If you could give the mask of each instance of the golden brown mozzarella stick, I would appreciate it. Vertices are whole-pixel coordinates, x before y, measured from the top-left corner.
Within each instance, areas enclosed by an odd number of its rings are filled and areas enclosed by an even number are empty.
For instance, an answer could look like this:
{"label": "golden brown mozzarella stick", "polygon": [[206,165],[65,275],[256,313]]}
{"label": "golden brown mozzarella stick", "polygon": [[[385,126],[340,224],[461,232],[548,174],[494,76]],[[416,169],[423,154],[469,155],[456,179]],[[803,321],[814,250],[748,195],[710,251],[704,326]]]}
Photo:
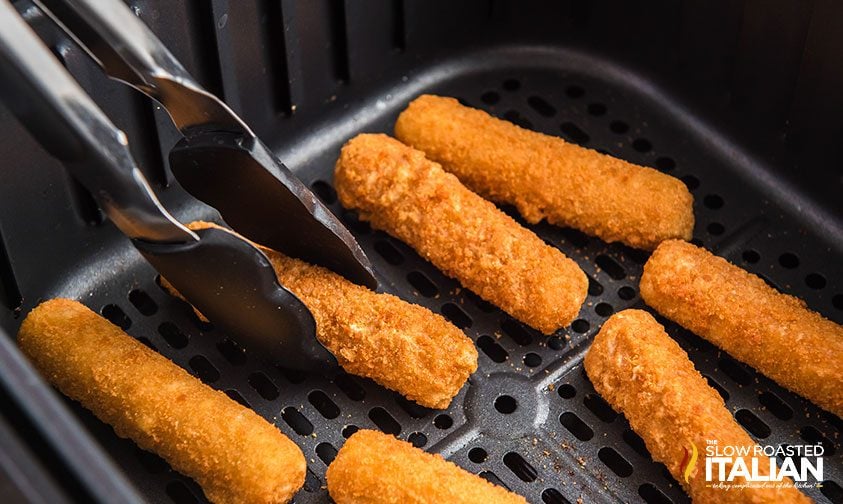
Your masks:
{"label": "golden brown mozzarella stick", "polygon": [[443,171],[439,165],[426,159],[424,154],[385,135],[362,134],[354,138],[344,146],[336,166],[335,183],[339,199],[345,207],[359,210],[362,219],[411,245],[425,258],[466,287],[523,322],[547,334],[567,325],[576,317],[587,294],[588,280],[576,263],[486,201],[463,186],[456,177]]}
{"label": "golden brown mozzarella stick", "polygon": [[304,456],[298,447],[275,427],[252,411],[232,400],[226,395],[207,386],[167,359],[126,334],[122,330],[78,302],[65,299],[55,299],[40,304],[25,318],[18,335],[18,344],[43,375],[64,394],[82,404],[103,421],[111,425],[119,436],[130,438],[142,448],[160,455],[178,471],[196,480],[210,501],[221,503],[286,503],[303,486],[306,467]]}
{"label": "golden brown mozzarella stick", "polygon": [[525,499],[464,470],[438,455],[429,454],[389,435],[370,430],[361,430],[352,435],[345,443],[328,469],[326,475],[328,491],[332,499],[338,504],[396,504],[413,503],[488,504],[527,503]]}
{"label": "golden brown mozzarella stick", "polygon": [[[443,317],[423,307],[406,302],[393,295],[374,292],[324,268],[291,258],[271,249],[256,245],[267,255],[281,283],[302,300],[315,317],[318,340],[336,356],[340,364],[347,372],[368,378],[424,406],[445,409],[477,367],[478,354],[471,339]],[[195,230],[217,225],[205,222],[194,222],[188,226]]]}
{"label": "golden brown mozzarella stick", "polygon": [[752,366],[781,385],[802,395],[829,411],[843,418],[843,327],[806,308],[805,303],[797,298],[780,293],[766,284],[762,279],[697,246],[682,241],[668,241],[661,244],[646,263],[640,285],[641,295],[645,302],[666,317],[708,340],[737,359]]}
{"label": "golden brown mozzarella stick", "polygon": [[[585,369],[597,392],[616,410],[625,415],[633,430],[643,439],[654,460],[665,464],[673,477],[679,482],[695,503],[798,503],[812,501],[792,486],[792,480],[782,481],[791,488],[736,488],[747,481],[739,477],[730,483],[736,486],[728,490],[711,487],[718,481],[706,482],[704,456],[708,441],[716,441],[718,446],[755,446],[754,440],[735,422],[720,396],[694,367],[688,356],[649,313],[639,310],[625,310],[614,315],[607,320],[596,337],[584,360]],[[686,483],[684,473],[689,460],[685,456],[692,451],[691,442],[698,448],[700,456]],[[758,459],[759,474],[769,476],[769,460],[763,456]],[[726,474],[732,469],[727,463]],[[746,465],[752,464],[747,456]]]}
{"label": "golden brown mozzarella stick", "polygon": [[690,239],[694,223],[693,198],[683,183],[674,177],[566,142],[560,138],[530,131],[476,109],[460,105],[456,99],[423,94],[411,103],[400,115],[395,126],[395,136],[403,142],[425,152],[429,158],[442,164],[444,169],[456,175],[470,189],[494,201],[514,205],[528,222],[536,223],[546,218],[551,224],[574,227],[609,242],[619,241],[633,247],[652,250],[663,240],[673,238]]}

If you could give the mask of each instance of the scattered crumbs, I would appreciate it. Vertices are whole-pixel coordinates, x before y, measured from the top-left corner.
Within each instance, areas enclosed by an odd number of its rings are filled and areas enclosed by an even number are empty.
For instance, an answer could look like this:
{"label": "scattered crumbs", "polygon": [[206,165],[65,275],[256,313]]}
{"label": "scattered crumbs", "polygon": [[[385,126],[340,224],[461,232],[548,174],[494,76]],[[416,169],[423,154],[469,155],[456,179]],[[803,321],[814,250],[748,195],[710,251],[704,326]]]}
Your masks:
{"label": "scattered crumbs", "polygon": [[553,391],[555,390],[555,385],[554,383],[550,383],[547,388],[548,388],[548,390],[552,392]]}

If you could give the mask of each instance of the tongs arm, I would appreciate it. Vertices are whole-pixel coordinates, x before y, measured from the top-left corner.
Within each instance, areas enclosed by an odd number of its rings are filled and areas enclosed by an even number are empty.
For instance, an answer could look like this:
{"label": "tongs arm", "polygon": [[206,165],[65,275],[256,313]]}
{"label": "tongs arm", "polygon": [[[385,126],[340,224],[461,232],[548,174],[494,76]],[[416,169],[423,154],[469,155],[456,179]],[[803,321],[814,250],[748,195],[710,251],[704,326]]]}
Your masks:
{"label": "tongs arm", "polygon": [[248,126],[220,99],[203,89],[157,37],[127,8],[121,5],[115,6],[114,0],[32,0],[112,77],[138,89],[162,104],[178,128],[184,133],[196,125],[214,125],[226,131],[239,133],[250,137],[255,136]]}
{"label": "tongs arm", "polygon": [[128,148],[127,136],[112,123],[50,53],[8,2],[0,0],[0,93],[13,113],[40,143],[65,164],[85,187],[91,189],[94,197],[111,220],[129,237],[160,243],[185,243],[197,240],[196,235],[178,222],[163,208],[134,162]]}

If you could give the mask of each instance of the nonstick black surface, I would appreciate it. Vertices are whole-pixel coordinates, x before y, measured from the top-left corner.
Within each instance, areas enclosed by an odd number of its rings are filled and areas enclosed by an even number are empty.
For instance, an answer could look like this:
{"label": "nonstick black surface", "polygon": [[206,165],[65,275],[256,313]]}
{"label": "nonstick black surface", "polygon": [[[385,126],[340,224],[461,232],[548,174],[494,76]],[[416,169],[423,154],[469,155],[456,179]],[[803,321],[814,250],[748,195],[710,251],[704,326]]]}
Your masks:
{"label": "nonstick black surface", "polygon": [[[598,502],[688,502],[687,498],[662,465],[653,463],[637,434],[595,393],[583,371],[581,360],[592,338],[610,314],[631,307],[643,308],[636,286],[648,254],[544,223],[530,228],[579,263],[590,279],[589,295],[575,323],[549,338],[523,326],[449,279],[400,242],[373,230],[340,207],[331,186],[334,160],[342,143],[359,132],[390,131],[396,115],[408,101],[423,91],[447,95],[523,126],[677,176],[692,190],[697,221],[693,240],[764,278],[780,290],[802,297],[811,308],[840,323],[843,319],[842,244],[829,231],[829,222],[738,148],[640,77],[586,54],[522,46],[467,54],[407,74],[358,100],[332,107],[322,122],[279,143],[278,154],[350,227],[375,265],[383,290],[443,314],[475,340],[480,351],[479,368],[445,412],[421,408],[367,380],[343,374],[335,377],[308,376],[279,369],[241,351],[226,335],[197,320],[187,305],[168,296],[156,283],[156,273],[105,223],[75,234],[88,254],[56,284],[24,300],[24,312],[41,299],[60,295],[76,297],[209,384],[258,412],[297,442],[308,460],[307,482],[295,502],[327,502],[324,471],[348,435],[361,428],[380,429],[436,453],[537,503]],[[660,318],[754,439],[766,444],[822,443],[826,447],[825,482],[805,492],[820,502],[843,500],[843,456],[840,439],[842,421],[777,385],[688,332]],[[145,497],[154,502],[204,502],[200,488],[156,457],[123,440],[78,405],[71,404],[75,412]],[[182,220],[213,216],[174,185],[159,192]],[[11,332],[20,319],[4,321]],[[109,239],[94,241],[96,233],[107,234]]]}

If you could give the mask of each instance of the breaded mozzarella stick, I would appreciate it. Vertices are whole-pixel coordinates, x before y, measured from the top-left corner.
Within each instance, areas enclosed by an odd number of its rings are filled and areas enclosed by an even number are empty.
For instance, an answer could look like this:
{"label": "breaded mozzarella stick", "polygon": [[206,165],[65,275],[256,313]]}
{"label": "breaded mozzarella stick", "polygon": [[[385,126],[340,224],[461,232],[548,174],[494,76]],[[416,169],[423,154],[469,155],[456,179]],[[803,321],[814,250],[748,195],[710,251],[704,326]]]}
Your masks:
{"label": "breaded mozzarella stick", "polygon": [[18,334],[18,345],[44,376],[63,393],[89,409],[101,420],[111,425],[119,436],[130,438],[142,448],[158,454],[180,472],[196,480],[209,500],[219,503],[280,503],[289,501],[304,483],[306,464],[301,450],[273,425],[221,392],[207,386],[167,359],[126,334],[121,329],[77,302],[65,299],[54,299],[40,304],[25,319]]}
{"label": "breaded mozzarella stick", "polygon": [[663,315],[711,342],[740,361],[748,364],[786,388],[802,395],[829,411],[843,418],[843,327],[808,309],[801,299],[777,292],[760,278],[693,244],[677,241],[668,241],[661,244],[646,263],[640,284],[640,290],[643,300]]}
{"label": "breaded mozzarella stick", "polygon": [[[408,303],[393,295],[374,292],[324,268],[287,256],[268,248],[257,245],[270,261],[281,283],[297,296],[315,317],[317,338],[337,358],[340,365],[349,373],[368,378],[426,407],[442,409],[447,407],[477,367],[478,354],[471,339],[443,317],[421,306]],[[193,222],[188,227],[196,230],[218,225],[205,222]]]}
{"label": "breaded mozzarella stick", "polygon": [[442,164],[444,169],[456,175],[467,187],[492,201],[514,205],[528,222],[536,223],[546,218],[551,224],[574,227],[609,242],[619,241],[633,247],[652,250],[662,241],[671,238],[690,239],[694,223],[691,194],[680,180],[657,171],[566,142],[562,139],[523,129],[509,122],[495,118],[483,111],[460,105],[456,99],[422,94],[400,114],[395,126],[395,136],[408,145],[425,152],[428,158]]}
{"label": "breaded mozzarella stick", "polygon": [[370,430],[359,430],[347,440],[328,469],[326,475],[328,490],[331,497],[337,504],[403,504],[407,503],[492,504],[527,504],[525,499],[464,470],[438,455],[429,454],[389,435]]}
{"label": "breaded mozzarella stick", "polygon": [[[706,481],[705,452],[708,442],[713,441],[720,447],[754,447],[755,443],[733,418],[720,396],[694,367],[687,355],[650,314],[640,310],[624,310],[609,318],[598,333],[584,360],[585,370],[595,389],[612,407],[626,417],[634,431],[642,438],[655,461],[664,463],[671,474],[696,503],[726,504],[730,503],[757,504],[807,503],[812,501],[794,488],[789,477],[781,482],[789,488],[738,488],[747,481],[739,476],[735,478],[730,489],[716,488],[717,481]],[[769,476],[770,460],[762,455],[757,462],[760,475]],[[691,464],[694,447],[699,451],[696,464]],[[731,471],[732,464],[726,463],[726,475]],[[748,467],[752,463],[750,455],[745,460]]]}
{"label": "breaded mozzarella stick", "polygon": [[347,208],[358,210],[362,219],[411,245],[419,254],[466,287],[521,321],[547,334],[567,325],[576,317],[587,294],[588,280],[576,263],[488,202],[462,185],[456,177],[443,171],[437,163],[427,160],[424,154],[385,135],[363,134],[352,139],[343,148],[336,166],[335,184],[340,202]]}

